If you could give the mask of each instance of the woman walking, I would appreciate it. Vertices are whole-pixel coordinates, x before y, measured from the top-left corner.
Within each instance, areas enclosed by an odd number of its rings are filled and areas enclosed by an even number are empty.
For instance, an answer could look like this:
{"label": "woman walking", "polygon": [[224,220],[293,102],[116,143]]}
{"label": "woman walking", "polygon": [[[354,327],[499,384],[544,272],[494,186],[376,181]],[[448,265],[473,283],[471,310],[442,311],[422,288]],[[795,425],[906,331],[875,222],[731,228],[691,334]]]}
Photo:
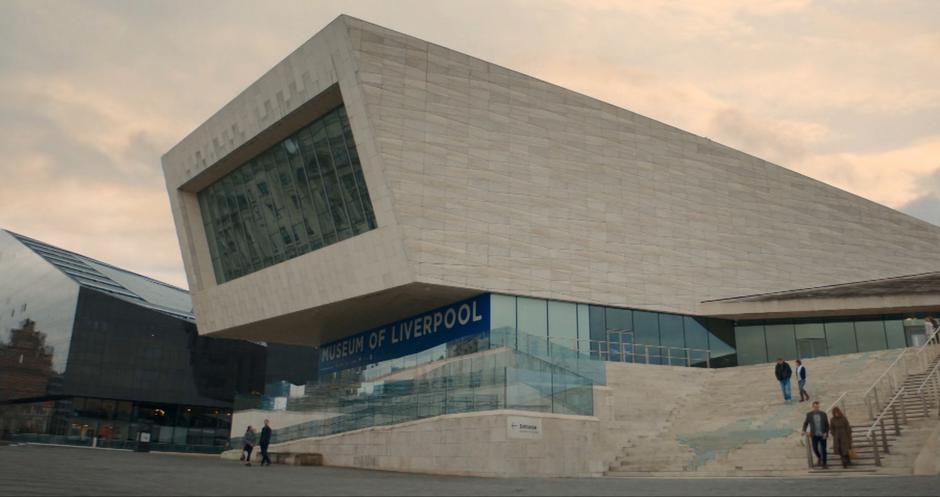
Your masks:
{"label": "woman walking", "polygon": [[245,434],[243,436],[244,447],[243,449],[245,456],[246,466],[251,466],[250,458],[254,445],[256,441],[256,437],[254,429],[249,425],[246,430]]}
{"label": "woman walking", "polygon": [[852,448],[852,429],[848,420],[839,407],[833,407],[832,414],[829,422],[830,428],[830,432],[833,438],[833,445],[834,453],[840,455],[843,467],[846,468],[850,463],[850,455]]}

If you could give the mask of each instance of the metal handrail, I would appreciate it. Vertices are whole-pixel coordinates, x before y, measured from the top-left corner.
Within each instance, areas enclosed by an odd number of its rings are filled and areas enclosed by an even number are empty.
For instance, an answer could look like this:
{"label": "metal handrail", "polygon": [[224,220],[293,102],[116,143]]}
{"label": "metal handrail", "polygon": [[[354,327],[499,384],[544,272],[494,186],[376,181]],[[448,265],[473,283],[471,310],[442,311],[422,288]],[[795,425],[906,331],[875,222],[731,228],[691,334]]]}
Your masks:
{"label": "metal handrail", "polygon": [[[601,360],[616,362],[629,362],[650,364],[653,359],[664,361],[666,365],[683,365],[691,367],[693,363],[700,363],[704,361],[706,367],[711,367],[711,350],[707,349],[638,343],[632,341],[598,340],[553,337],[549,338],[537,337],[537,341],[547,340],[548,346],[559,345],[580,354],[597,354]],[[618,360],[611,360],[612,355],[620,358]]]}
{"label": "metal handrail", "polygon": [[[893,420],[895,435],[900,437],[901,433],[901,425],[898,418],[898,410],[896,402],[904,396],[906,389],[902,386],[875,419],[870,427],[863,436],[870,441],[872,448],[876,466],[881,466],[881,455],[879,451],[879,443],[876,430],[880,428],[881,436],[881,444],[885,454],[890,453],[887,436],[887,431],[885,425],[885,417],[890,410]],[[907,414],[903,405],[900,410],[906,425],[907,419]]]}
{"label": "metal handrail", "polygon": [[[885,376],[892,372],[892,369],[910,352],[915,349],[911,348],[905,348],[899,356],[892,363],[873,383],[863,395],[865,398],[872,391]],[[940,334],[940,326],[938,326],[922,345],[916,348],[916,353],[918,357],[926,350],[928,345],[936,345],[936,343],[932,343]]]}
{"label": "metal handrail", "polygon": [[884,420],[884,417],[897,400],[902,397],[905,391],[905,387],[901,387],[888,403],[885,407],[883,411],[878,415],[865,435],[866,437],[870,437],[876,428],[877,430],[877,425]]}
{"label": "metal handrail", "polygon": [[873,383],[868,389],[864,392],[863,397],[867,397],[869,393],[873,390],[884,377],[892,371],[892,370],[906,354],[913,349],[905,348],[899,356],[892,363]]}
{"label": "metal handrail", "polygon": [[[833,408],[834,408],[842,402],[842,400],[846,397],[849,392],[845,390],[837,399],[837,400],[832,403],[829,407],[826,412],[831,412]],[[844,406],[840,409],[844,412],[843,413],[844,415],[846,410]]]}
{"label": "metal handrail", "polygon": [[[908,420],[907,405],[901,404],[899,409],[899,400],[904,399],[912,392],[913,387],[905,387],[902,382],[901,387],[897,389],[887,403],[874,418],[871,425],[863,436],[871,442],[876,465],[881,467],[881,456],[879,452],[880,445],[885,454],[889,453],[888,437],[885,421],[889,413],[893,419],[894,431],[896,436],[901,436],[901,423],[898,417],[898,410],[906,426]],[[923,353],[940,332],[940,326],[930,336],[925,343],[916,349],[910,348],[905,350],[866,392],[864,399],[869,408],[871,417],[872,407],[870,394],[874,394],[875,408],[878,401],[877,388],[885,377],[897,367],[905,357],[911,357],[907,352],[911,350],[917,350],[913,357],[924,369],[930,364]],[[923,380],[913,394],[914,399],[919,397],[923,405],[924,417],[929,416],[927,397],[924,390],[932,381],[934,390],[937,394],[938,410],[940,410],[940,380],[937,375],[940,371],[940,361],[928,369]],[[910,364],[906,362],[907,367],[905,373],[910,376]],[[881,440],[879,444],[878,436],[880,430]],[[835,402],[841,401],[842,397]]]}
{"label": "metal handrail", "polygon": [[[868,409],[868,418],[873,420],[883,407],[882,400],[886,398],[897,391],[899,381],[904,377],[909,375],[913,366],[912,362],[921,358],[911,354],[914,349],[906,348],[901,353],[892,363],[872,384],[863,395],[863,401]],[[882,388],[886,388],[888,392],[881,392]]]}
{"label": "metal handrail", "polygon": [[[917,354],[918,358],[921,358],[924,353],[929,345],[938,345],[937,339],[940,334],[940,326],[937,326],[930,335],[920,347],[918,347]],[[925,359],[921,362],[926,366],[928,363]]]}
{"label": "metal handrail", "polygon": [[940,370],[940,362],[937,362],[929,371],[925,377],[923,381],[919,387],[916,392],[918,394],[922,394],[922,391],[929,381],[936,375],[938,370]]}
{"label": "metal handrail", "polygon": [[940,333],[940,325],[938,325],[926,340],[925,343],[920,346],[920,349],[924,349],[928,345],[937,343],[933,341]]}

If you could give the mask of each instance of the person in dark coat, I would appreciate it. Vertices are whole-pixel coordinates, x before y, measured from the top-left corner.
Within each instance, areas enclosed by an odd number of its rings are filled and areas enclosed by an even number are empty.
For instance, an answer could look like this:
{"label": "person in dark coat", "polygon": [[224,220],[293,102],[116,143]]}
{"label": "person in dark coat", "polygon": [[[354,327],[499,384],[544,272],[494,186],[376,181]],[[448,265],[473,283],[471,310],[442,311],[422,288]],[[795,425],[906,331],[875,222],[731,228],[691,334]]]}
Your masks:
{"label": "person in dark coat", "polygon": [[848,420],[839,407],[832,408],[832,415],[830,419],[830,430],[833,440],[834,453],[840,455],[843,467],[847,467],[850,463],[850,454],[853,442],[852,437],[852,428]]}
{"label": "person in dark coat", "polygon": [[244,447],[243,449],[245,456],[246,466],[251,466],[250,460],[252,451],[256,441],[256,435],[254,429],[249,425],[246,430],[245,434],[243,436]]}
{"label": "person in dark coat", "polygon": [[780,384],[785,402],[789,402],[792,400],[791,391],[790,380],[792,376],[792,371],[789,365],[782,358],[778,358],[775,368],[775,376]]}
{"label": "person in dark coat", "polygon": [[[809,434],[812,436],[812,449],[818,459],[818,465],[824,469],[828,469],[827,460],[827,438],[830,430],[828,418],[824,412],[820,410],[819,401],[814,401],[812,405],[812,410],[807,414],[802,427],[802,431],[804,435]],[[807,433],[807,427],[811,428]]]}
{"label": "person in dark coat", "polygon": [[268,455],[268,448],[272,435],[272,431],[269,425],[269,420],[265,419],[264,422],[264,426],[261,431],[259,441],[259,445],[262,458],[261,461],[261,467],[266,465],[270,466],[271,462]]}

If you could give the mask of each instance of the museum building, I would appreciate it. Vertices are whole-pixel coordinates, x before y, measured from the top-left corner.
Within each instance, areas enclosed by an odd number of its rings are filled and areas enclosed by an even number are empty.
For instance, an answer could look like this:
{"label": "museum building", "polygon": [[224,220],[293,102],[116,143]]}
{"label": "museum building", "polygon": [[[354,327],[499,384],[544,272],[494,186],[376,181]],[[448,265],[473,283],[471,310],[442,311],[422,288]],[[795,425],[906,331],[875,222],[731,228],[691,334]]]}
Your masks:
{"label": "museum building", "polygon": [[501,329],[523,337],[513,343],[542,343],[604,360],[718,367],[909,346],[924,340],[923,318],[940,310],[935,299],[940,259],[938,227],[702,137],[532,77],[349,16],[340,16],[245,90],[163,156],[163,167],[201,335],[321,346],[323,378],[349,370],[402,368],[442,358]]}

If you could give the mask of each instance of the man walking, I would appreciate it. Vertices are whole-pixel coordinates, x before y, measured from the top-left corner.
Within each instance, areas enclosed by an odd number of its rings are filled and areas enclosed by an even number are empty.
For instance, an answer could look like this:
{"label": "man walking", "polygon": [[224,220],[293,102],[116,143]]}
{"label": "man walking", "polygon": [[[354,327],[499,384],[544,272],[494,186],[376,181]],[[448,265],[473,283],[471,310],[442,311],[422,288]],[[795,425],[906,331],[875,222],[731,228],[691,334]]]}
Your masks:
{"label": "man walking", "polygon": [[778,358],[775,368],[775,376],[780,384],[785,402],[790,402],[792,399],[791,392],[790,379],[792,375],[792,371],[789,365],[782,358]]}
{"label": "man walking", "polygon": [[818,460],[817,466],[821,466],[824,469],[828,469],[827,460],[827,439],[829,431],[829,423],[827,415],[819,409],[819,401],[814,401],[812,405],[812,410],[807,414],[802,427],[804,437],[807,433],[807,427],[811,428],[809,432],[812,438],[812,448]]}
{"label": "man walking", "polygon": [[259,445],[262,458],[261,461],[261,467],[266,465],[270,466],[271,462],[268,455],[268,447],[271,439],[272,431],[269,425],[269,419],[264,419],[264,426],[261,431],[259,441]]}
{"label": "man walking", "polygon": [[806,379],[806,369],[803,365],[801,360],[797,359],[796,362],[797,367],[796,370],[796,376],[798,381],[798,385],[801,398],[800,402],[811,399],[808,393],[805,389]]}

